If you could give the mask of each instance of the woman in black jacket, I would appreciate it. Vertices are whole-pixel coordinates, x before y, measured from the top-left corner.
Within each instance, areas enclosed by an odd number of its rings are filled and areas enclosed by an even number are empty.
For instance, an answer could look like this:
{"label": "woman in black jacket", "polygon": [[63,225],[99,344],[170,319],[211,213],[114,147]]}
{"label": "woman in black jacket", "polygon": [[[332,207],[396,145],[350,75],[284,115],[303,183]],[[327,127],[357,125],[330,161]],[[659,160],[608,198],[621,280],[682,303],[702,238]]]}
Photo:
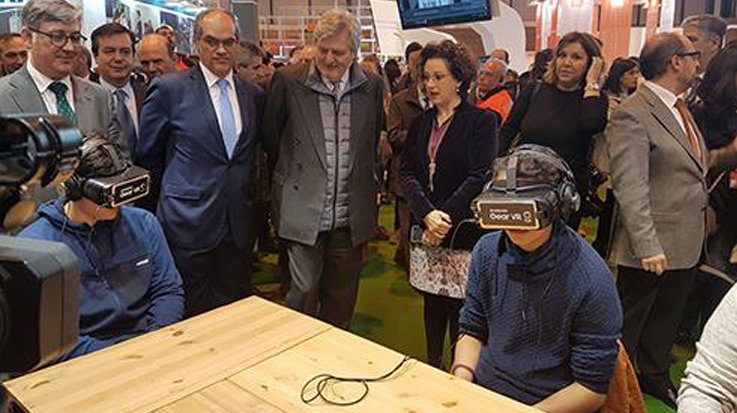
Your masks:
{"label": "woman in black jacket", "polygon": [[[737,266],[729,261],[737,242],[737,171],[710,171],[707,180],[710,188],[709,205],[714,212],[717,227],[707,235],[706,264],[711,274],[700,273],[693,290],[692,297],[701,298],[701,306],[692,306],[684,316],[684,323],[688,324],[700,319],[702,327],[730,288],[729,283],[714,273],[737,282]],[[732,43],[718,53],[710,63],[697,92],[701,100],[690,108],[692,114],[704,137],[708,149],[717,149],[731,144],[737,136],[737,43]],[[692,328],[695,326],[682,324],[682,328]]]}
{"label": "woman in black jacket", "polygon": [[[421,242],[425,248],[442,247],[470,251],[482,233],[472,221],[471,201],[480,194],[497,151],[497,122],[495,114],[474,107],[465,101],[465,95],[476,71],[474,61],[464,46],[446,41],[439,44],[427,45],[422,52],[422,72],[427,94],[433,106],[414,121],[409,128],[407,146],[402,156],[401,182],[412,212],[412,225],[422,232],[414,242]],[[445,332],[450,322],[450,339],[456,341],[458,314],[463,301],[441,290],[434,293],[423,290],[428,363],[441,367]],[[459,269],[449,264],[443,271],[452,272]],[[410,274],[412,278],[419,274]]]}
{"label": "woman in black jacket", "polygon": [[[521,91],[501,131],[500,153],[505,153],[519,136],[519,144],[532,143],[550,147],[558,153],[568,164],[573,171],[578,192],[583,196],[588,193],[589,153],[593,136],[604,130],[607,122],[607,98],[600,93],[601,88],[599,83],[604,67],[600,47],[595,38],[588,33],[572,32],[565,35],[560,41],[542,82],[534,82]],[[579,212],[571,216],[568,223],[574,230],[578,228],[581,216]]]}

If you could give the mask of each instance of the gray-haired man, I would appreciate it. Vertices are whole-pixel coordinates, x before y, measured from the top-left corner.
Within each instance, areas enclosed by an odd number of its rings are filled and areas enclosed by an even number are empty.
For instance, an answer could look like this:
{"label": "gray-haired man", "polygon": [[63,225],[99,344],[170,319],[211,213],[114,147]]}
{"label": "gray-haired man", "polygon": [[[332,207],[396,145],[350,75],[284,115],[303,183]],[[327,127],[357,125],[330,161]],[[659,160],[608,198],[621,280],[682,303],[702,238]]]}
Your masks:
{"label": "gray-haired man", "polygon": [[322,16],[316,28],[317,54],[312,62],[290,66],[275,73],[268,95],[264,121],[265,143],[267,151],[276,164],[273,181],[273,216],[278,235],[286,241],[292,282],[286,301],[290,307],[344,328],[349,327],[357,294],[359,276],[362,266],[362,245],[373,236],[377,216],[376,197],[378,182],[376,171],[376,148],[384,117],[382,79],[364,72],[355,59],[360,44],[358,23],[350,13],[333,9]]}
{"label": "gray-haired man", "polygon": [[686,38],[691,41],[695,48],[699,53],[699,70],[694,82],[686,93],[685,99],[687,104],[691,105],[698,102],[699,98],[697,94],[698,87],[709,64],[715,55],[719,52],[722,47],[727,28],[726,22],[718,16],[710,15],[693,15],[685,19],[682,23],[683,33]]}
{"label": "gray-haired man", "polygon": [[111,95],[100,86],[78,77],[72,75],[73,70],[78,51],[77,47],[86,39],[80,32],[82,11],[72,6],[64,0],[30,0],[23,8],[21,34],[30,53],[28,63],[13,74],[0,79],[0,114],[4,115],[22,113],[45,113],[58,114],[66,117],[84,132],[96,132],[118,141],[118,128],[113,115]]}

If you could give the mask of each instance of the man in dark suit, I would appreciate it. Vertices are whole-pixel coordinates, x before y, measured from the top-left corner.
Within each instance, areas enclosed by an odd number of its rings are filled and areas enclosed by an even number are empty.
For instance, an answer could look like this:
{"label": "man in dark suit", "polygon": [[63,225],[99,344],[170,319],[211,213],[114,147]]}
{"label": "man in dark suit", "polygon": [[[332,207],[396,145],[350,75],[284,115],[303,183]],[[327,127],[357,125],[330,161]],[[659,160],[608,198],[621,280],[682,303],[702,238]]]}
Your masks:
{"label": "man in dark suit", "polygon": [[118,23],[109,23],[96,28],[91,35],[92,53],[97,64],[96,73],[89,79],[101,85],[114,96],[116,104],[116,118],[120,126],[121,137],[130,153],[134,153],[139,131],[139,115],[144,99],[146,86],[142,79],[132,76],[134,64],[134,48],[135,38],[133,33],[124,26]]}
{"label": "man in dark suit", "polygon": [[0,79],[0,114],[5,115],[24,113],[44,113],[59,114],[66,117],[84,132],[97,132],[119,142],[117,123],[113,115],[114,106],[111,95],[100,86],[72,75],[74,63],[77,56],[77,48],[85,39],[80,32],[82,11],[72,6],[64,0],[30,0],[24,7],[22,13],[22,28],[21,32],[30,55],[27,64],[13,74]]}
{"label": "man in dark suit", "polygon": [[287,241],[287,251],[292,281],[286,304],[293,308],[343,328],[348,328],[352,317],[362,265],[362,246],[373,236],[377,217],[377,143],[384,120],[383,98],[384,84],[381,78],[365,73],[355,59],[360,45],[360,26],[349,12],[334,10],[324,13],[316,27],[317,54],[312,63],[294,65],[277,72],[272,80],[264,121],[265,149],[276,166],[273,175],[273,219],[279,236]]}
{"label": "man in dark suit", "polygon": [[192,316],[245,297],[250,293],[250,274],[248,242],[252,235],[250,182],[255,146],[260,133],[260,121],[263,111],[263,94],[257,87],[241,81],[233,75],[233,47],[238,43],[235,18],[229,11],[210,9],[198,14],[194,24],[193,39],[202,62],[188,71],[156,78],[148,89],[140,120],[140,136],[133,161],[163,177],[157,213],[184,281],[187,316]]}
{"label": "man in dark suit", "polygon": [[175,71],[174,52],[174,47],[165,36],[153,33],[143,37],[137,45],[138,49],[137,53],[143,73],[147,76],[147,82],[151,82],[157,77]]}
{"label": "man in dark suit", "polygon": [[705,178],[709,168],[728,167],[737,163],[737,148],[734,144],[723,150],[707,151],[700,132],[680,95],[689,88],[699,68],[699,53],[687,38],[680,34],[662,33],[648,39],[640,55],[640,68],[647,81],[614,112],[606,133],[614,192],[621,212],[615,230],[611,256],[618,266],[617,284],[624,312],[623,342],[630,356],[639,368],[641,389],[675,408],[676,393],[669,377],[670,352],[703,248],[706,230],[705,225],[708,191]]}

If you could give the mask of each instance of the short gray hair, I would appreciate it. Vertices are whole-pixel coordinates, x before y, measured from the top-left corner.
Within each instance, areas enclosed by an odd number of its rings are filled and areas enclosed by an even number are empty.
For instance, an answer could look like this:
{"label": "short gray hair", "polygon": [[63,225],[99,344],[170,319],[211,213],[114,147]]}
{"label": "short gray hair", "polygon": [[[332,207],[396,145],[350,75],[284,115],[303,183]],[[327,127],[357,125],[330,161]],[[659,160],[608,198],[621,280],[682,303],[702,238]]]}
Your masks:
{"label": "short gray hair", "polygon": [[239,29],[236,16],[232,12],[228,10],[216,8],[211,8],[205,10],[201,12],[197,15],[193,25],[193,31],[192,40],[195,41],[199,40],[202,36],[203,32],[202,23],[205,18],[211,14],[218,13],[222,13],[228,16],[232,21],[234,25],[235,31],[235,37],[238,38],[239,36]]}
{"label": "short gray hair", "polygon": [[721,18],[714,15],[703,14],[701,15],[695,15],[687,17],[680,26],[685,29],[689,26],[693,26],[702,32],[712,37],[715,37],[719,39],[721,45],[726,34],[727,28],[726,22]]}
{"label": "short gray hair", "polygon": [[22,8],[22,26],[33,29],[39,29],[42,24],[46,22],[68,22],[81,21],[82,14],[82,10],[73,6],[65,0],[31,0]]}
{"label": "short gray hair", "polygon": [[330,37],[335,36],[346,30],[352,40],[350,46],[351,50],[357,54],[360,48],[360,35],[361,33],[360,26],[354,15],[347,11],[338,9],[332,9],[322,14],[316,26],[315,33],[315,39],[318,41],[324,37]]}
{"label": "short gray hair", "polygon": [[488,58],[484,63],[481,68],[486,68],[488,65],[493,64],[499,65],[499,67],[498,72],[502,75],[506,74],[507,70],[508,70],[508,66],[506,62],[500,59],[496,58]]}

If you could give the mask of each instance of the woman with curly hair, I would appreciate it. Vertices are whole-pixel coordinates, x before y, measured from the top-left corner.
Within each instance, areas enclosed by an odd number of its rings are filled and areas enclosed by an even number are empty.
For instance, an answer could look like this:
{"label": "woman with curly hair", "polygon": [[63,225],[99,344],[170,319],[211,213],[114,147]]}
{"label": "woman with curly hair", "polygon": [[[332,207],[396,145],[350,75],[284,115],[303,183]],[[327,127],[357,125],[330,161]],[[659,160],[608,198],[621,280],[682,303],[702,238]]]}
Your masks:
{"label": "woman with curly hair", "polygon": [[[470,206],[471,202],[481,191],[487,179],[487,173],[497,153],[497,122],[495,114],[475,107],[466,101],[465,97],[476,70],[474,60],[464,46],[448,41],[426,46],[421,53],[421,71],[426,93],[433,106],[412,122],[408,132],[407,146],[402,156],[401,182],[412,213],[411,223],[416,236],[410,257],[410,282],[424,295],[424,315],[428,362],[437,368],[442,365],[443,345],[447,328],[449,324],[451,341],[455,340],[458,328],[458,313],[462,305],[462,298],[471,250],[481,235],[473,224],[465,225],[473,216]],[[418,260],[425,260],[419,266]]]}

